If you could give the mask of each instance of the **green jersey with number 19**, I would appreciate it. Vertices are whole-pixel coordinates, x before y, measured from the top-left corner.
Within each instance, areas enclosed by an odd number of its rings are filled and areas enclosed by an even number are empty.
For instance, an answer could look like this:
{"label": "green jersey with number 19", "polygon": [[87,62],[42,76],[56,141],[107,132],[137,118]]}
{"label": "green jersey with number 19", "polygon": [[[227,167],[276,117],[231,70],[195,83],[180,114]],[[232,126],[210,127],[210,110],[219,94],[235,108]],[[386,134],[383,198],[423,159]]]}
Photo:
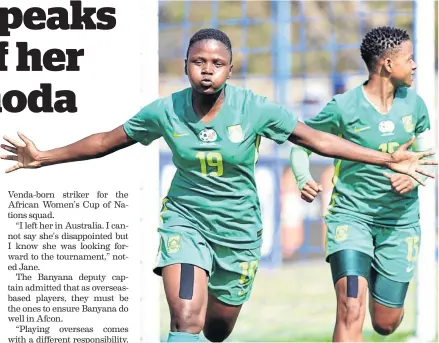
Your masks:
{"label": "green jersey with number 19", "polygon": [[[362,146],[388,153],[392,153],[402,144],[408,141],[413,135],[417,136],[416,144],[412,147],[417,151],[425,151],[432,148],[428,138],[430,125],[427,109],[422,99],[412,90],[405,88],[397,89],[392,107],[387,114],[380,113],[365,96],[363,86],[359,86],[343,94],[335,96],[317,116],[304,122],[315,129],[338,135]],[[334,187],[331,201],[328,208],[329,213],[334,214],[341,213],[357,217],[371,224],[402,227],[411,225],[419,220],[419,213],[418,192],[417,188],[408,193],[401,195],[392,191],[389,179],[384,176],[385,172],[392,174],[390,170],[377,166],[342,160],[334,160],[335,169],[333,181]]]}
{"label": "green jersey with number 19", "polygon": [[164,200],[161,215],[163,227],[182,226],[195,228],[210,241],[226,246],[247,249],[257,248],[261,245],[262,225],[261,213],[254,175],[261,136],[281,143],[285,142],[297,124],[297,117],[289,111],[264,97],[256,95],[250,91],[226,84],[225,91],[225,101],[219,113],[209,123],[203,123],[194,111],[192,105],[192,89],[188,88],[156,101],[145,107],[136,115],[124,124],[125,132],[133,139],[145,145],[162,136],[173,153],[173,162],[177,168],[167,196]]}

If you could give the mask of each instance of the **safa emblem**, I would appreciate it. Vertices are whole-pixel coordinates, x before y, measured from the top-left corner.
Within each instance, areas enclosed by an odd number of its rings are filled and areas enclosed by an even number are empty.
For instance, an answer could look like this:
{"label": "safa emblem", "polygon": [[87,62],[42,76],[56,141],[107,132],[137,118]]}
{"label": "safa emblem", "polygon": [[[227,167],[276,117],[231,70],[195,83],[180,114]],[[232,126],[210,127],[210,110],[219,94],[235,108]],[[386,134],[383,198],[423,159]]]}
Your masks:
{"label": "safa emblem", "polygon": [[404,130],[409,133],[409,132],[413,132],[415,128],[414,125],[412,115],[407,115],[403,117],[402,116],[403,127],[404,125]]}
{"label": "safa emblem", "polygon": [[343,226],[338,226],[336,229],[335,237],[335,241],[339,242],[344,241],[348,238],[348,225],[341,225]]}
{"label": "safa emblem", "polygon": [[167,249],[166,249],[168,253],[176,253],[180,250],[181,240],[181,236],[177,235],[178,236],[173,236],[169,237],[167,245]]}
{"label": "safa emblem", "polygon": [[235,143],[239,143],[243,141],[244,137],[244,136],[241,125],[238,124],[238,125],[229,126],[228,129],[228,135],[231,142]]}

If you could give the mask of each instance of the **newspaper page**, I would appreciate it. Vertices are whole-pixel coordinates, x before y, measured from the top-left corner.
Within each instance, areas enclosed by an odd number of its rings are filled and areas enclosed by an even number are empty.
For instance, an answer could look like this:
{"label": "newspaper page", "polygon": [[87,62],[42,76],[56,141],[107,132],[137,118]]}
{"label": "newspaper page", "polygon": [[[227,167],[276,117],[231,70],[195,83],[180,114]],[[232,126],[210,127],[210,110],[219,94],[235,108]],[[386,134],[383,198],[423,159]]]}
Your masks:
{"label": "newspaper page", "polygon": [[[2,172],[17,164],[15,160],[1,160],[0,187],[1,259],[1,342],[16,343],[118,343],[146,341],[158,341],[157,302],[158,278],[153,276],[151,269],[157,249],[156,229],[158,221],[158,157],[156,144],[146,147],[137,144],[105,157],[76,163],[66,163],[35,169],[21,169],[6,173]],[[47,0],[43,2],[3,0],[0,9],[0,125],[3,144],[14,147],[32,144],[40,151],[62,147],[93,134],[113,130],[139,111],[141,107],[154,100],[158,95],[157,24],[157,1],[126,1],[104,0],[63,1]],[[9,153],[2,149],[1,155]]]}

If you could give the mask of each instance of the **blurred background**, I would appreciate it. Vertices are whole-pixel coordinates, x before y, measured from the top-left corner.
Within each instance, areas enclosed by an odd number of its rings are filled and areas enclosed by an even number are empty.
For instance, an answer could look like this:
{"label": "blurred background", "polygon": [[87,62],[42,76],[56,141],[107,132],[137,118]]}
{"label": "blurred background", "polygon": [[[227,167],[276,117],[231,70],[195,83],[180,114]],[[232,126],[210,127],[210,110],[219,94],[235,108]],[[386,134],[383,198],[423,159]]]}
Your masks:
{"label": "blurred background", "polygon": [[[314,115],[335,95],[358,85],[367,78],[367,71],[358,50],[363,35],[373,27],[388,25],[406,29],[413,39],[422,15],[415,10],[420,1],[356,1],[159,1],[159,23],[160,97],[189,86],[183,68],[188,42],[193,33],[202,28],[215,27],[227,33],[233,43],[233,76],[229,83],[248,88],[293,109],[303,120]],[[313,154],[311,167],[314,178],[323,185],[324,192],[311,205],[302,201],[289,165],[290,143],[279,145],[263,138],[256,174],[264,221],[264,236],[263,255],[251,299],[244,306],[234,332],[228,341],[246,342],[263,341],[277,342],[284,341],[330,341],[335,317],[335,297],[329,267],[324,260],[324,243],[325,229],[322,218],[331,195],[333,169],[331,160]],[[411,337],[438,338],[434,327],[427,333],[419,332],[419,321],[425,322],[419,314],[421,308],[416,282],[412,282],[406,302],[406,317],[397,332],[387,338],[374,334],[368,316],[365,323],[365,341],[405,341]],[[166,142],[160,141],[161,194],[163,198],[175,171]],[[169,328],[169,316],[164,296],[161,296],[161,336],[166,339]],[[437,247],[435,242],[436,260],[428,268],[427,273],[435,275],[422,284],[436,291]],[[434,216],[430,224],[434,237],[437,233],[436,206],[430,203]],[[432,121],[436,120],[435,108],[429,108]],[[435,67],[430,71],[437,80],[437,54]],[[430,40],[437,52],[437,38]],[[429,306],[435,311],[436,299]],[[434,27],[437,34],[437,14]],[[434,186],[434,180],[428,184]]]}

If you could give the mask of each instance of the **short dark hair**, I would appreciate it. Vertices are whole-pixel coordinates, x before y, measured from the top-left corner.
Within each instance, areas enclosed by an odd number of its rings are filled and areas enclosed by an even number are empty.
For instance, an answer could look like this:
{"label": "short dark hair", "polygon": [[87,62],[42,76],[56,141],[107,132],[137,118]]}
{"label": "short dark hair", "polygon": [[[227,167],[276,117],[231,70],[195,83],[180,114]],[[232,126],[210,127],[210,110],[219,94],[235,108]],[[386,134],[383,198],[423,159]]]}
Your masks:
{"label": "short dark hair", "polygon": [[202,29],[195,33],[190,39],[186,55],[186,58],[188,58],[189,52],[192,46],[196,43],[203,40],[215,40],[220,42],[224,44],[226,48],[230,53],[230,63],[232,60],[232,47],[231,42],[228,36],[223,32],[217,29],[209,28],[205,28],[207,29]]}
{"label": "short dark hair", "polygon": [[406,30],[392,27],[379,27],[371,30],[363,38],[360,49],[362,58],[370,72],[374,71],[376,67],[377,62],[388,53],[398,48],[398,47],[402,42],[410,40],[410,37]]}

